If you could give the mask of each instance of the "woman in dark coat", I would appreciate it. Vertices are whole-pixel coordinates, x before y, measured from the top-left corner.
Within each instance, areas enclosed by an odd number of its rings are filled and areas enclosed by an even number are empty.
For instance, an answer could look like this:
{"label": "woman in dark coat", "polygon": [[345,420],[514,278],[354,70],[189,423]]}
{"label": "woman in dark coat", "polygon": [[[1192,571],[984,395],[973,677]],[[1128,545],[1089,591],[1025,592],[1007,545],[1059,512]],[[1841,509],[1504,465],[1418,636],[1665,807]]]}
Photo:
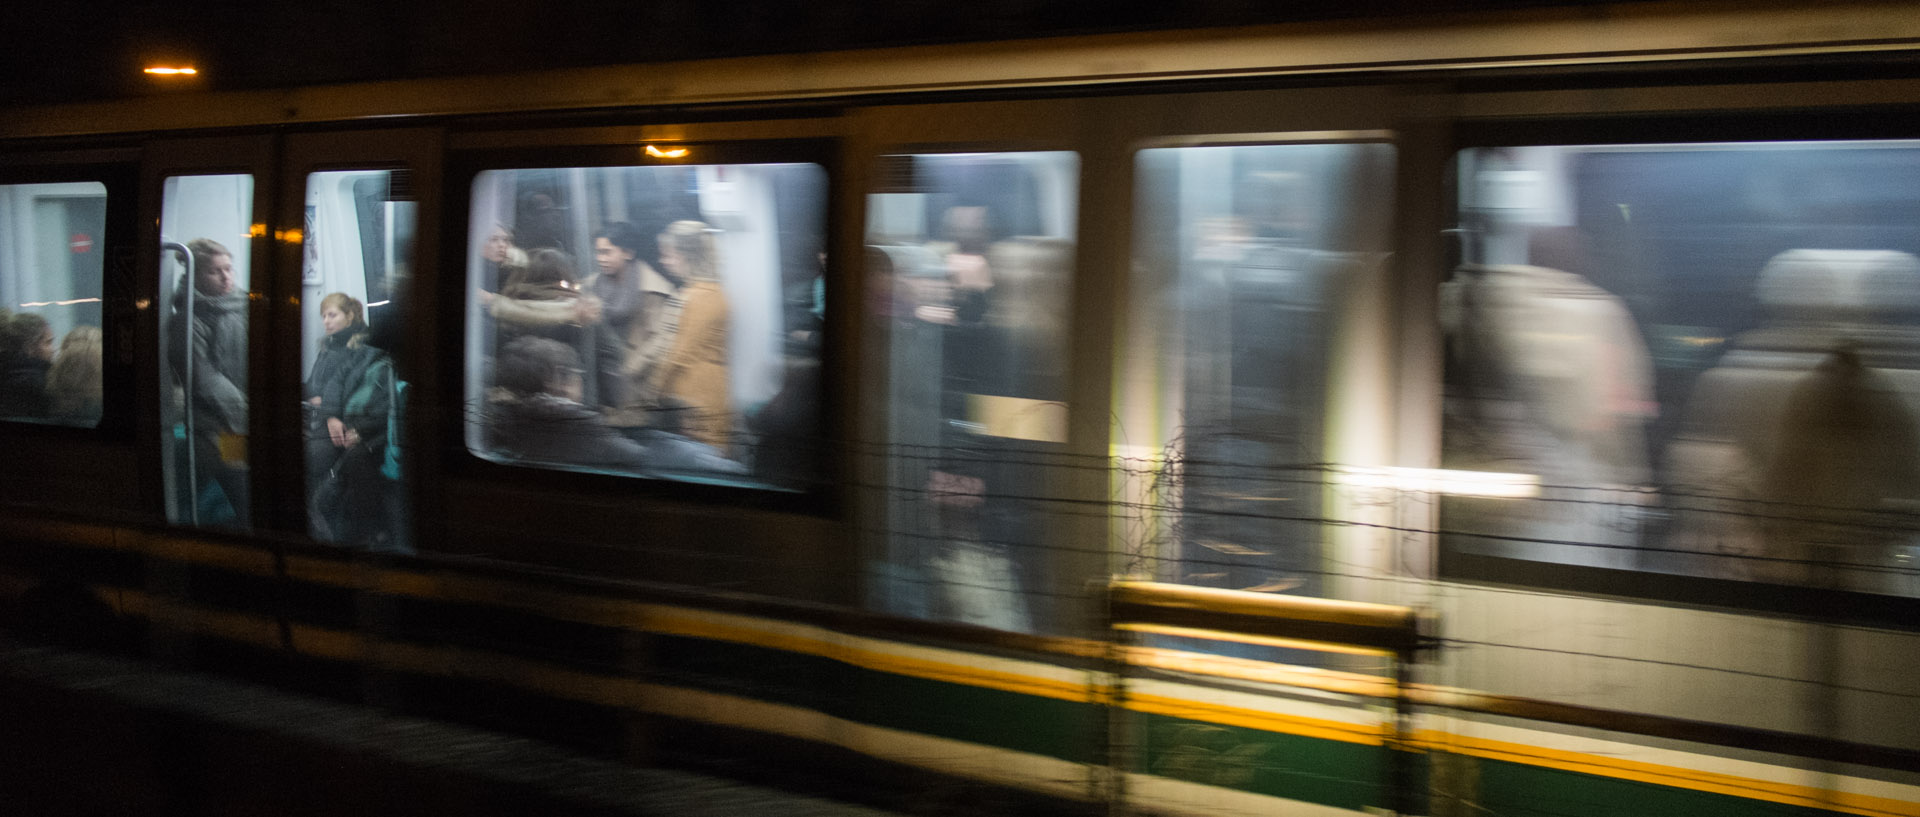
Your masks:
{"label": "woman in dark coat", "polygon": [[[309,496],[319,493],[329,478],[335,476],[345,456],[370,438],[384,433],[384,418],[374,418],[362,412],[348,412],[347,403],[366,381],[369,370],[384,354],[367,343],[368,331],[361,302],[350,296],[338,292],[327,295],[321,302],[321,316],[326,333],[303,390],[308,420],[306,441]],[[339,519],[315,520],[316,525],[327,522],[329,530],[339,530]],[[343,486],[327,486],[329,493],[337,493]]]}

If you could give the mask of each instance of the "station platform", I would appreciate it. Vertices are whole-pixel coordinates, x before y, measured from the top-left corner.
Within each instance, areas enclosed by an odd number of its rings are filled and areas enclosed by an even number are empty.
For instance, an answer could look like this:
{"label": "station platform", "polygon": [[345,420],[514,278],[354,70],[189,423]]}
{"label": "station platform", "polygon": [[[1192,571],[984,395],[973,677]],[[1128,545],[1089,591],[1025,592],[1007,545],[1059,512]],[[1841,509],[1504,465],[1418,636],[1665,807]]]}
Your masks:
{"label": "station platform", "polygon": [[530,815],[721,817],[774,814],[796,817],[884,817],[892,812],[745,782],[671,769],[630,766],[537,742],[191,672],[175,671],[127,658],[69,649],[0,641],[0,770],[0,814],[208,817],[215,815],[361,815],[495,817]]}

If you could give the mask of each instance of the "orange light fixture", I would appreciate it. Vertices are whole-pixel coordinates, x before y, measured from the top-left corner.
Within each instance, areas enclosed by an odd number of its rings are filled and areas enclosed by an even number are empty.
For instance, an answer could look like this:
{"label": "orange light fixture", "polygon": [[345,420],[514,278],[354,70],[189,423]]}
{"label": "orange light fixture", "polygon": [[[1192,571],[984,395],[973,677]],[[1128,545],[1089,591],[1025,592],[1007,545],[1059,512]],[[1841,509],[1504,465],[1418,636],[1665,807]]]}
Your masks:
{"label": "orange light fixture", "polygon": [[143,69],[144,74],[163,76],[197,75],[197,69],[189,66],[151,66]]}
{"label": "orange light fixture", "polygon": [[684,147],[665,149],[650,144],[645,147],[645,151],[646,155],[656,158],[682,158],[688,155],[689,150]]}

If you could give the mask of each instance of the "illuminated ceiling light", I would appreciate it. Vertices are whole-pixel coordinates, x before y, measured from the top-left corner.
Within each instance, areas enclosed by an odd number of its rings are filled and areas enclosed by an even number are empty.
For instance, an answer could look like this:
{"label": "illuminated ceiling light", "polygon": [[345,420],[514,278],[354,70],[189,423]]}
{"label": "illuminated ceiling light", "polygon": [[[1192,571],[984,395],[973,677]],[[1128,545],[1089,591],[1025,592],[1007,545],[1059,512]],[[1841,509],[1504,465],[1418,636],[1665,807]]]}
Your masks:
{"label": "illuminated ceiling light", "polygon": [[22,308],[35,308],[51,306],[67,306],[92,303],[101,303],[101,298],[81,298],[77,299],[49,301],[28,302],[18,305]]}
{"label": "illuminated ceiling light", "polygon": [[1335,481],[1342,484],[1364,487],[1388,488],[1410,492],[1501,498],[1522,498],[1539,496],[1542,482],[1539,475],[1396,467],[1348,467],[1335,474]]}
{"label": "illuminated ceiling light", "polygon": [[662,149],[654,145],[647,145],[645,148],[646,155],[656,158],[682,158],[688,155],[689,149],[682,147],[666,149]]}
{"label": "illuminated ceiling light", "polygon": [[172,66],[151,66],[143,69],[144,73],[151,75],[168,76],[197,75],[197,69],[189,66],[180,67]]}

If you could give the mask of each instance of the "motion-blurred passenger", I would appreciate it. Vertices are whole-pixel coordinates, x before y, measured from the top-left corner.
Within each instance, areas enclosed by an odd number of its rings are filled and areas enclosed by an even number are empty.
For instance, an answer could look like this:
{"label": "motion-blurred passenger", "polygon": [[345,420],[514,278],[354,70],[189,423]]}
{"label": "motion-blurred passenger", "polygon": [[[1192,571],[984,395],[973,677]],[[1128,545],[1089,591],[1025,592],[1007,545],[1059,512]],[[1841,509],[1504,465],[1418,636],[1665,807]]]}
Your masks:
{"label": "motion-blurred passenger", "polygon": [[1902,567],[1911,559],[1912,541],[1897,532],[1903,524],[1886,516],[1920,508],[1920,426],[1915,419],[1920,401],[1920,379],[1912,368],[1917,344],[1901,325],[1915,309],[1920,260],[1908,253],[1882,250],[1797,249],[1777,254],[1760,273],[1756,294],[1766,309],[1764,325],[1736,336],[1716,366],[1699,376],[1679,431],[1667,446],[1674,521],[1668,541],[1675,569],[1707,575],[1910,594]]}
{"label": "motion-blurred passenger", "polygon": [[47,375],[47,388],[50,416],[61,421],[83,425],[94,425],[99,419],[103,410],[102,332],[97,326],[83,325],[70,330],[62,341],[57,355]]}
{"label": "motion-blurred passenger", "polygon": [[518,282],[498,293],[480,291],[480,303],[501,325],[502,341],[522,335],[531,334],[547,337],[577,348],[586,336],[584,328],[597,324],[602,316],[599,299],[584,295],[576,288],[572,257],[558,250],[542,249],[530,253],[527,270]]}
{"label": "motion-blurred passenger", "polygon": [[528,263],[528,257],[525,251],[514,245],[512,233],[507,227],[496,222],[491,228],[482,248],[483,267],[479,280],[492,282],[497,291],[504,291],[520,283],[525,274]]}
{"label": "motion-blurred passenger", "polygon": [[715,238],[706,223],[688,220],[671,223],[658,237],[661,264],[668,275],[682,282],[677,294],[664,311],[665,330],[672,341],[647,380],[640,399],[657,407],[656,415],[667,421],[653,425],[675,429],[728,455],[734,421],[729,373],[730,306],[719,282],[719,262]]}
{"label": "motion-blurred passenger", "polygon": [[12,316],[0,325],[0,417],[43,418],[49,415],[47,377],[53,358],[53,334],[46,319],[30,312]]}
{"label": "motion-blurred passenger", "polygon": [[223,491],[234,521],[243,526],[250,520],[244,445],[249,426],[247,347],[248,297],[237,288],[233,256],[225,246],[205,237],[186,243],[193,259],[194,278],[190,286],[184,279],[172,299],[176,323],[191,314],[192,344],[174,342],[170,347],[174,372],[187,394],[195,424],[194,450],[199,489],[205,493],[211,480]]}
{"label": "motion-blurred passenger", "polygon": [[631,377],[651,367],[640,351],[659,348],[649,343],[650,336],[662,329],[661,321],[674,292],[673,283],[640,258],[646,240],[641,230],[626,222],[608,223],[594,238],[597,273],[588,280],[582,290],[601,301],[602,308],[596,360],[600,404],[614,408],[628,403]]}
{"label": "motion-blurred passenger", "polygon": [[584,374],[579,356],[571,347],[549,338],[526,335],[506,343],[497,358],[494,382],[496,388],[489,402],[488,429],[491,450],[517,460],[619,469],[642,469],[646,464],[646,449],[609,427],[598,412],[581,402],[584,392]]}

